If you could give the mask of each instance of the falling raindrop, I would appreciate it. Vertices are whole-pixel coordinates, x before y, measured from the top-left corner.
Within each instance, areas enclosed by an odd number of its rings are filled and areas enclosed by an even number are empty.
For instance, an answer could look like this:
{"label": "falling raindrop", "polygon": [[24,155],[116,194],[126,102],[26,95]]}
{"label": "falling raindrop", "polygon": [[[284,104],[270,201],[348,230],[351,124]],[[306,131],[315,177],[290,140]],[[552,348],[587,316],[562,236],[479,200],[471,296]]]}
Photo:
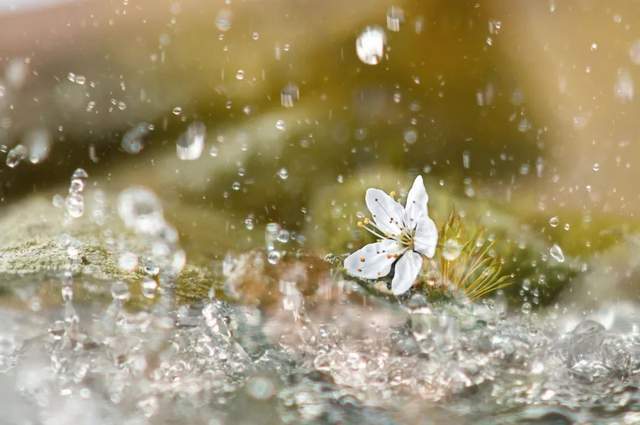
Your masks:
{"label": "falling raindrop", "polygon": [[634,94],[634,82],[630,74],[627,70],[623,69],[619,69],[617,72],[617,78],[614,87],[614,93],[617,99],[622,102],[629,102],[633,100]]}
{"label": "falling raindrop", "polygon": [[201,122],[193,122],[187,129],[178,139],[176,143],[176,150],[178,158],[182,160],[195,160],[201,157],[206,136],[206,126]]}
{"label": "falling raindrop", "polygon": [[374,26],[370,26],[365,28],[363,32],[358,37],[356,41],[356,52],[359,59],[364,63],[368,65],[375,65],[379,64],[383,57],[386,40],[386,35],[384,31],[381,27]]}
{"label": "falling raindrop", "polygon": [[287,108],[293,107],[295,103],[299,100],[300,95],[298,86],[292,83],[289,83],[282,89],[281,94],[281,105]]}
{"label": "falling raindrop", "polygon": [[629,55],[632,62],[637,65],[640,65],[640,39],[637,39],[639,40],[634,41],[631,46],[629,50]]}
{"label": "falling raindrop", "polygon": [[25,143],[28,147],[29,155],[29,161],[34,164],[40,163],[48,157],[50,150],[51,143],[50,136],[46,129],[32,129],[25,137]]}
{"label": "falling raindrop", "polygon": [[404,23],[405,19],[405,14],[403,9],[397,6],[392,6],[388,9],[386,18],[387,28],[391,31],[396,32],[400,31],[400,26]]}
{"label": "falling raindrop", "polygon": [[557,262],[562,263],[565,261],[565,257],[563,252],[560,246],[556,244],[553,244],[549,251],[549,253]]}

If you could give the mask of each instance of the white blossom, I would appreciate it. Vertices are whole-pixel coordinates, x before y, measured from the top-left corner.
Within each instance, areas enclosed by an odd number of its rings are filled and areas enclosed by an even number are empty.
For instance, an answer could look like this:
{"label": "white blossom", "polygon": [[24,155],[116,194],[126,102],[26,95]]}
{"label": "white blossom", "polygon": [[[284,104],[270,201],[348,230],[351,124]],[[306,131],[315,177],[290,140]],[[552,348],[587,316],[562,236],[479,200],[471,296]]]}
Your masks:
{"label": "white blossom", "polygon": [[437,226],[428,215],[428,195],[424,186],[422,177],[418,176],[411,187],[404,207],[383,191],[373,188],[367,190],[365,200],[373,220],[365,219],[360,225],[378,238],[377,242],[368,244],[345,259],[344,266],[348,274],[363,279],[377,279],[389,274],[393,266],[394,272],[391,288],[395,295],[402,295],[413,285],[422,267],[423,256],[430,258],[434,256],[438,238]]}

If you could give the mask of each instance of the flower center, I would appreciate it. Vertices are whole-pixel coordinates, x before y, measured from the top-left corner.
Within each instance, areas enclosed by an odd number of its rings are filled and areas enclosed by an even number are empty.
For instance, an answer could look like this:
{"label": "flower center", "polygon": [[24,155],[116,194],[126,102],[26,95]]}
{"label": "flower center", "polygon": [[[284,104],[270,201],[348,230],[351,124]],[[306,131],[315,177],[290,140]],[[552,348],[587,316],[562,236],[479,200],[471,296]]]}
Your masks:
{"label": "flower center", "polygon": [[414,247],[414,243],[415,229],[402,228],[400,235],[390,235],[383,231],[373,223],[367,218],[362,219],[364,220],[357,222],[358,226],[366,230],[375,236],[380,239],[391,239],[395,240],[402,246],[411,249]]}
{"label": "flower center", "polygon": [[403,229],[401,233],[398,237],[397,239],[399,244],[410,249],[413,249],[414,245],[414,240],[415,230]]}

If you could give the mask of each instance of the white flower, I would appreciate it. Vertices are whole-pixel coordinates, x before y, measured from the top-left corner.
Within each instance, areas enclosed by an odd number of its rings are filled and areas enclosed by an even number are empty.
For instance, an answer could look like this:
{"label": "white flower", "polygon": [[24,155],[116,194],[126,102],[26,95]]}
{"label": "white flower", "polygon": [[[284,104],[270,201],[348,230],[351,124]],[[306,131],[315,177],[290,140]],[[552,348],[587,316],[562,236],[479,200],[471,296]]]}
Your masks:
{"label": "white flower", "polygon": [[390,196],[381,190],[373,188],[367,190],[365,200],[373,219],[373,223],[366,219],[359,225],[378,237],[379,241],[365,246],[345,259],[344,266],[348,274],[362,279],[377,279],[390,273],[393,264],[395,263],[395,270],[392,282],[392,291],[396,296],[405,293],[413,284],[422,267],[423,255],[431,259],[434,255],[438,239],[438,232],[435,224],[428,214],[427,206],[428,198],[421,176],[417,176],[410,190],[404,208]]}

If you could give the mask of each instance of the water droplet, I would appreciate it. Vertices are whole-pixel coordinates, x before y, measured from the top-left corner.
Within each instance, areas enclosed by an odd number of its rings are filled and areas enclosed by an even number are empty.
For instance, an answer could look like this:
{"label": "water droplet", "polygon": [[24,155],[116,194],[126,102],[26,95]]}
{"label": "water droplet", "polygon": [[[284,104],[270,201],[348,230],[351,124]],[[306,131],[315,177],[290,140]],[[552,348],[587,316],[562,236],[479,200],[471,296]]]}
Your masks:
{"label": "water droplet", "polygon": [[176,116],[178,116],[182,114],[182,108],[179,106],[177,106],[172,109],[172,114]]}
{"label": "water droplet", "polygon": [[165,226],[162,209],[160,202],[154,193],[143,187],[131,187],[121,192],[118,198],[118,213],[126,226],[138,232],[152,234],[158,234]]}
{"label": "water droplet", "polygon": [[278,177],[282,180],[286,180],[288,178],[289,174],[287,169],[283,167],[284,168],[280,168],[277,173]]}
{"label": "water droplet", "polygon": [[277,264],[280,260],[282,255],[279,250],[270,250],[268,253],[267,258],[268,262],[273,265]]}
{"label": "water droplet", "polygon": [[592,169],[594,172],[598,172],[600,169],[600,164],[597,162],[595,162],[594,164],[593,162]]}
{"label": "water droplet", "polygon": [[550,226],[555,228],[556,227],[558,226],[560,221],[558,217],[556,216],[554,216],[550,218],[548,222]]}
{"label": "water droplet", "polygon": [[250,217],[245,218],[244,222],[246,230],[253,230],[255,226],[254,219],[252,216],[248,216]]}
{"label": "water droplet", "polygon": [[549,253],[557,262],[562,263],[565,261],[565,257],[563,252],[560,246],[556,244],[553,244],[549,251]]}
{"label": "water droplet", "polygon": [[201,157],[206,136],[206,126],[201,122],[194,122],[187,128],[186,132],[179,137],[176,143],[176,149],[178,158],[182,160],[195,160]]}
{"label": "water droplet", "polygon": [[290,233],[289,231],[285,229],[281,229],[278,233],[277,237],[277,241],[281,243],[286,243],[289,241],[290,237]]}
{"label": "water droplet", "polygon": [[364,63],[368,65],[375,65],[379,64],[383,57],[386,40],[386,34],[382,28],[375,26],[370,26],[365,28],[363,32],[358,37],[356,41],[356,52],[359,59]]}
{"label": "water droplet", "polygon": [[299,100],[300,95],[298,86],[292,83],[289,83],[282,89],[281,94],[281,102],[282,106],[288,108],[293,107],[295,103]]}
{"label": "water droplet", "polygon": [[236,181],[237,182],[233,182],[231,187],[233,191],[239,191],[241,188],[241,183]]}
{"label": "water droplet", "polygon": [[26,147],[20,144],[18,144],[11,149],[8,153],[6,157],[6,165],[11,168],[15,168],[18,164],[26,158],[28,154],[28,151]]}
{"label": "water droplet", "polygon": [[244,80],[245,76],[244,70],[240,69],[236,71],[235,78],[240,81]]}
{"label": "water droplet", "polygon": [[286,129],[286,125],[284,121],[280,119],[276,121],[275,125],[276,129],[280,130],[281,131],[285,131]]}
{"label": "water droplet", "polygon": [[397,6],[391,6],[387,12],[386,20],[387,24],[387,28],[391,31],[396,32],[400,31],[400,27],[403,22],[404,24],[405,18],[405,14],[403,9]]}
{"label": "water droplet", "polygon": [[255,32],[252,32],[251,36],[252,40],[256,41],[260,38],[260,34],[259,33],[254,31]]}
{"label": "water droplet", "polygon": [[144,146],[144,139],[155,127],[151,124],[146,122],[142,122],[137,125],[126,132],[122,139],[121,144],[122,149],[126,152],[132,154],[137,154],[143,150]]}
{"label": "water droplet", "polygon": [[157,288],[158,286],[156,281],[152,279],[148,278],[145,278],[142,283],[142,293],[144,297],[149,298],[154,298],[156,294]]}
{"label": "water droplet", "polygon": [[449,239],[444,242],[442,256],[448,261],[452,261],[458,258],[460,254],[462,249],[462,245],[458,241],[454,239]]}
{"label": "water droplet", "polygon": [[87,172],[82,168],[77,168],[72,175],[72,179],[86,179],[89,177]]}
{"label": "water droplet", "polygon": [[415,129],[411,128],[404,131],[404,141],[408,144],[413,144],[417,141],[418,135]]}
{"label": "water droplet", "polygon": [[70,217],[74,218],[78,218],[82,216],[84,212],[84,198],[81,194],[77,193],[70,193],[65,200],[65,208],[66,212]]}
{"label": "water droplet", "polygon": [[216,146],[211,146],[211,148],[209,150],[209,155],[212,157],[218,157],[219,151],[218,147]]}
{"label": "water droplet", "polygon": [[224,32],[228,31],[231,28],[233,15],[231,10],[224,8],[219,11],[217,15],[215,20],[215,24],[218,30]]}
{"label": "water droplet", "polygon": [[40,163],[48,157],[50,150],[51,142],[49,134],[46,129],[36,129],[29,131],[25,137],[25,143],[28,147],[29,155],[29,161],[34,164]]}

